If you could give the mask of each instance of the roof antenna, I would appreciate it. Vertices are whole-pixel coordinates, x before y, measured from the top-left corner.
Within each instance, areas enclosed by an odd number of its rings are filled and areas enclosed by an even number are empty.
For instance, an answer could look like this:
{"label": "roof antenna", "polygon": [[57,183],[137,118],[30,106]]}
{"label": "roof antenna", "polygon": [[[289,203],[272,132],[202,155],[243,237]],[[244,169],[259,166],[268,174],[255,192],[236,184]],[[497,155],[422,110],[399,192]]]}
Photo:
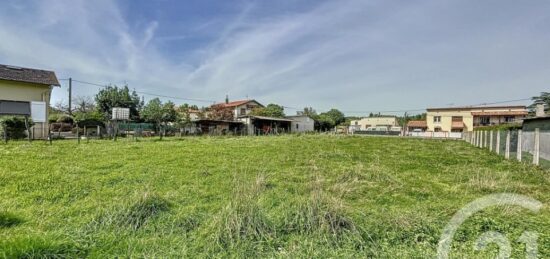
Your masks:
{"label": "roof antenna", "polygon": [[229,100],[228,95],[226,95],[225,102],[227,105],[229,102]]}

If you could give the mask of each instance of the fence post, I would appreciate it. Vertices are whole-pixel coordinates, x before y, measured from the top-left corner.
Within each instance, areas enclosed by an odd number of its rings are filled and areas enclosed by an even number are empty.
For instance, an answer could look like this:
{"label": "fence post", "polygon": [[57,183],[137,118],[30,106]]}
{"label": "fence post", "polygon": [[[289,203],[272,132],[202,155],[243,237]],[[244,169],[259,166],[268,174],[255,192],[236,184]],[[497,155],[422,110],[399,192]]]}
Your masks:
{"label": "fence post", "polygon": [[522,160],[522,130],[518,130],[518,134],[517,149],[517,160],[520,161]]}
{"label": "fence post", "polygon": [[484,140],[483,144],[483,148],[487,148],[487,144],[488,136],[486,129],[483,133],[484,135],[483,140]]}
{"label": "fence post", "polygon": [[482,148],[483,148],[484,144],[483,146],[484,140],[484,131],[480,131],[480,140],[479,147]]}
{"label": "fence post", "polygon": [[489,133],[489,151],[493,151],[493,132],[492,129]]}
{"label": "fence post", "polygon": [[500,133],[497,129],[496,134],[496,144],[495,146],[496,154],[500,154]]}
{"label": "fence post", "polygon": [[533,164],[538,165],[539,165],[540,146],[540,133],[539,128],[537,128],[535,129],[534,142],[535,140],[534,145],[533,160]]}
{"label": "fence post", "polygon": [[510,157],[510,145],[511,133],[509,129],[507,132],[506,138],[505,151],[505,159],[509,159]]}

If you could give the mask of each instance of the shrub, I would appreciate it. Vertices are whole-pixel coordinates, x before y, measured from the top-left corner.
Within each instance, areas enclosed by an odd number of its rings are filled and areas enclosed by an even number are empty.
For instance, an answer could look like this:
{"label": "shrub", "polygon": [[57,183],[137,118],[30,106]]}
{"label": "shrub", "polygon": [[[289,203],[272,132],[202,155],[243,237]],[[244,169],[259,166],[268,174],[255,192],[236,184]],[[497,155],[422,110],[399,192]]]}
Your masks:
{"label": "shrub", "polygon": [[[3,136],[4,134],[3,129],[4,131],[4,126],[6,129],[8,138],[13,139],[22,139],[27,137],[26,130],[25,120],[23,118],[15,117],[3,117],[5,118],[0,118],[0,135]],[[33,126],[35,124],[29,118],[28,124],[29,128]]]}
{"label": "shrub", "polygon": [[72,116],[63,114],[58,117],[57,122],[63,123],[67,123],[72,124],[74,123],[74,120]]}

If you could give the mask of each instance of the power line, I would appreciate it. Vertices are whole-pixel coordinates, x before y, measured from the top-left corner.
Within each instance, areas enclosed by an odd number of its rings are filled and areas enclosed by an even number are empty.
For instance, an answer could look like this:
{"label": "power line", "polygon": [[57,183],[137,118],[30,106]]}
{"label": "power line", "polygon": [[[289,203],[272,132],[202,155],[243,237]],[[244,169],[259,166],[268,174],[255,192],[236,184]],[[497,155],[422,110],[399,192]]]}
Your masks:
{"label": "power line", "polygon": [[[411,109],[378,111],[368,110],[362,110],[364,111],[356,110],[343,110],[340,112],[346,113],[357,114],[361,113],[365,114],[372,113],[398,113],[413,112],[426,111],[427,108],[423,108],[419,109]],[[170,96],[151,93],[147,92],[137,91],[134,90],[135,92],[140,94],[158,97],[172,99],[200,102],[211,103],[216,103],[215,100],[202,99],[194,98],[186,98],[174,96]],[[532,100],[532,98],[525,98],[521,99],[507,100],[504,101],[488,102],[470,105],[456,106],[454,107],[463,107],[486,106],[491,105],[508,103],[515,102]],[[73,82],[84,84],[91,85],[103,88],[109,87],[109,84],[102,84],[89,82],[80,80],[72,79]],[[284,108],[299,111],[303,110],[303,108],[299,108],[288,106],[281,106]],[[64,81],[70,80],[70,78],[65,79],[58,79]]]}
{"label": "power line", "polygon": [[[200,99],[190,98],[186,98],[174,96],[170,96],[157,94],[139,91],[135,91],[135,92],[140,94],[158,97],[172,99],[201,102],[210,103],[214,103],[217,101],[212,100]],[[101,84],[84,81],[74,79],[71,81],[83,84],[91,85],[103,88],[109,87],[109,85],[105,84],[103,85]]]}

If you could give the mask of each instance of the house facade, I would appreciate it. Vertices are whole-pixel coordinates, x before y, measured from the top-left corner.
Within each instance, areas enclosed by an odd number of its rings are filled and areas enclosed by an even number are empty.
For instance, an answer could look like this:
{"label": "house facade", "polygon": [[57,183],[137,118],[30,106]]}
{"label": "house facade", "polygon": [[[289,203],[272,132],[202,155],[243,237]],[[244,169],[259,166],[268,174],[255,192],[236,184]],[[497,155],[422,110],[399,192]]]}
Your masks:
{"label": "house facade", "polygon": [[472,131],[475,127],[496,125],[508,123],[520,122],[527,116],[528,112],[526,106],[495,106],[491,107],[463,107],[441,108],[428,108],[426,117],[427,131],[436,132],[467,132]]}
{"label": "house facade", "polygon": [[371,129],[385,130],[389,130],[393,127],[399,126],[396,116],[381,116],[379,117],[366,117],[359,120],[352,120],[350,123],[350,131],[365,131]]}
{"label": "house facade", "polygon": [[256,108],[264,107],[264,106],[255,100],[240,100],[238,101],[233,101],[231,102],[227,101],[224,103],[220,103],[212,105],[215,106],[219,106],[228,109],[232,110],[234,118],[239,118],[237,117],[249,115],[252,111],[252,110]]}
{"label": "house facade", "polygon": [[28,103],[31,111],[31,117],[35,125],[30,130],[34,138],[46,138],[48,131],[48,108],[50,105],[51,94],[53,87],[60,85],[54,72],[50,71],[35,69],[18,67],[6,65],[0,65],[0,101],[7,103],[14,101]]}
{"label": "house facade", "polygon": [[285,117],[292,120],[291,125],[291,132],[295,133],[304,132],[310,132],[314,131],[315,121],[315,120],[306,115],[295,115]]}

